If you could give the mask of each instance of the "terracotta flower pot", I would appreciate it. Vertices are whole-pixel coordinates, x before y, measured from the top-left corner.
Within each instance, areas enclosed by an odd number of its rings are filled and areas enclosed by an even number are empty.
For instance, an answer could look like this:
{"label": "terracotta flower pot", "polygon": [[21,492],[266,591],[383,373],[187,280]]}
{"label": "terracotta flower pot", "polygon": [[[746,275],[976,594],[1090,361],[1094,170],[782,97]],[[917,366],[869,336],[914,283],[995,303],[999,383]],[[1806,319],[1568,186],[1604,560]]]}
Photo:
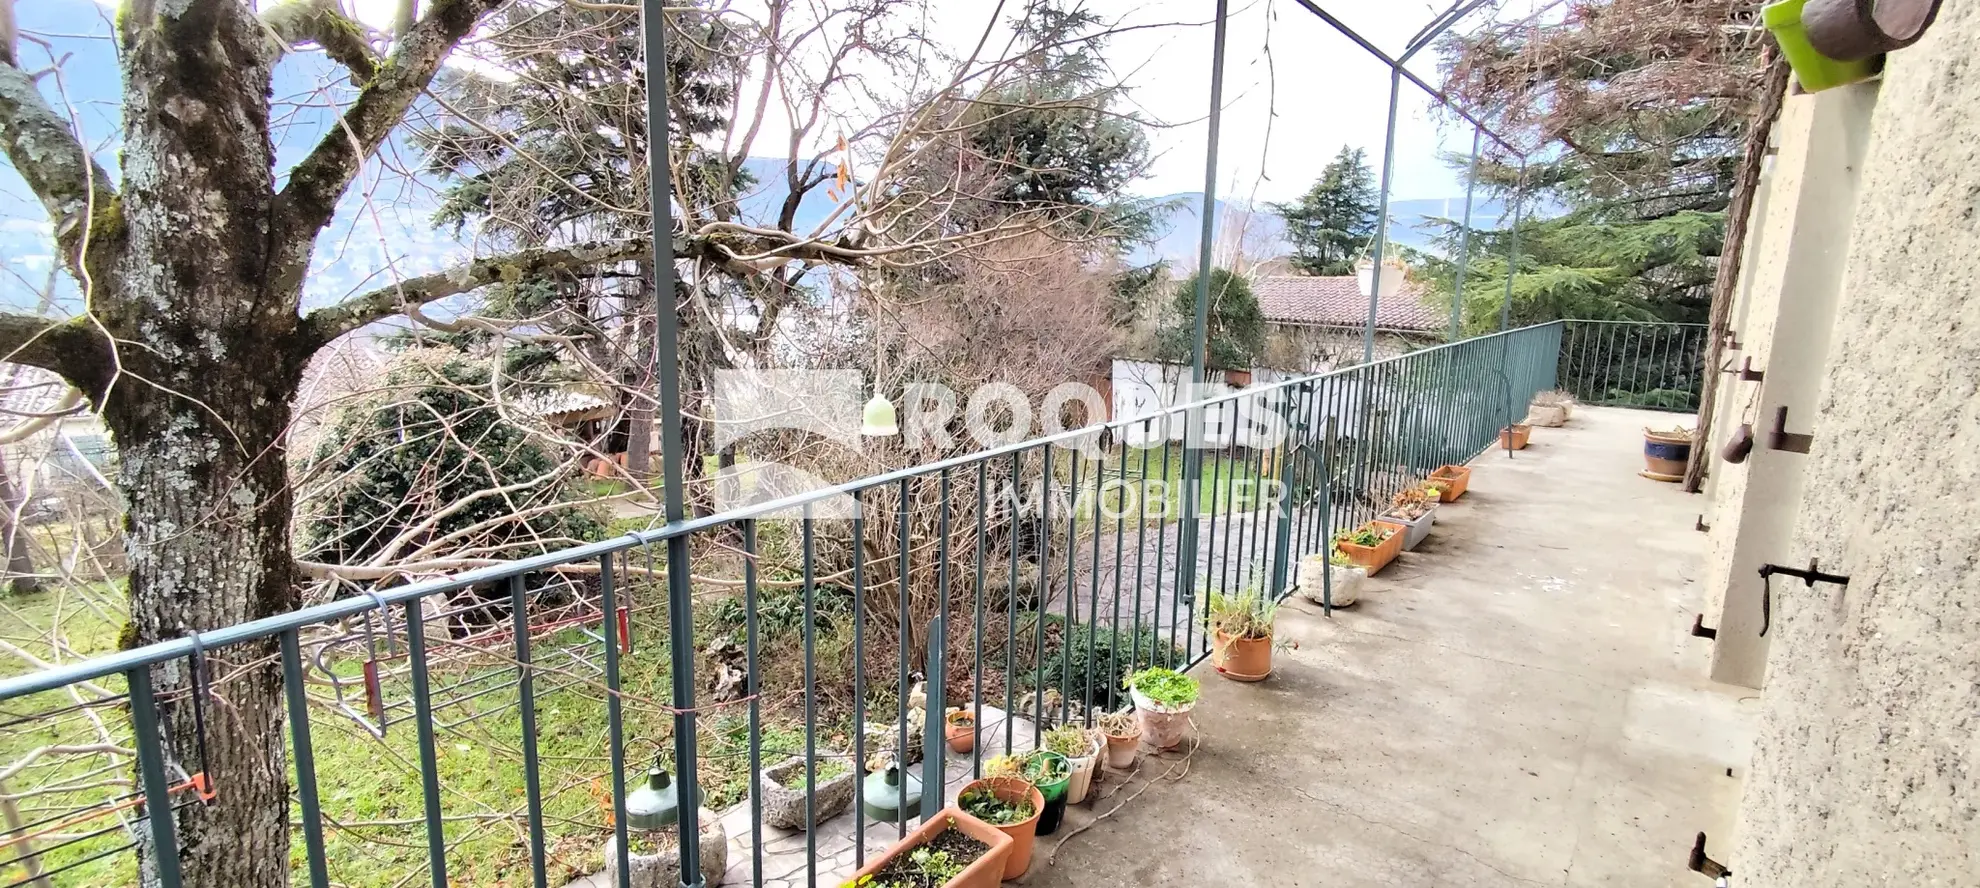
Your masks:
{"label": "terracotta flower pot", "polygon": [[1388,565],[1401,552],[1405,527],[1379,519],[1363,525],[1357,530],[1379,527],[1390,531],[1390,535],[1374,545],[1366,546],[1343,540],[1335,545],[1349,560],[1372,576]]}
{"label": "terracotta flower pot", "polygon": [[1219,674],[1229,679],[1246,682],[1262,681],[1272,672],[1272,637],[1254,638],[1240,638],[1219,630],[1214,633],[1212,664]]}
{"label": "terracotta flower pot", "polygon": [[1440,502],[1449,503],[1458,499],[1467,491],[1471,471],[1467,466],[1445,465],[1432,472],[1429,479],[1441,488]]}
{"label": "terracotta flower pot", "polygon": [[1526,424],[1515,424],[1501,430],[1499,437],[1499,448],[1518,450],[1526,448],[1530,440],[1531,426]]}
{"label": "terracotta flower pot", "polygon": [[1005,860],[1001,878],[1006,881],[1021,877],[1027,870],[1032,859],[1038,822],[1046,803],[1041,792],[1029,782],[1017,777],[987,777],[966,784],[957,795],[958,799],[980,787],[988,788],[997,798],[1008,803],[1028,800],[1033,812],[1031,817],[1017,823],[1005,825],[988,824],[1011,839],[1010,850]]}
{"label": "terracotta flower pot", "polygon": [[1106,734],[1106,766],[1119,770],[1132,768],[1137,757],[1140,743],[1141,733],[1138,726],[1132,733],[1124,735]]}
{"label": "terracotta flower pot", "polygon": [[861,878],[875,875],[895,859],[925,844],[952,827],[989,846],[987,851],[945,884],[945,888],[997,888],[1001,881],[1014,840],[1002,831],[951,805],[940,812],[933,818],[917,827],[888,849],[886,853],[871,860],[851,878],[848,884],[858,884]]}
{"label": "terracotta flower pot", "polygon": [[944,735],[949,749],[960,754],[973,751],[977,732],[973,713],[965,710],[948,712],[944,721]]}

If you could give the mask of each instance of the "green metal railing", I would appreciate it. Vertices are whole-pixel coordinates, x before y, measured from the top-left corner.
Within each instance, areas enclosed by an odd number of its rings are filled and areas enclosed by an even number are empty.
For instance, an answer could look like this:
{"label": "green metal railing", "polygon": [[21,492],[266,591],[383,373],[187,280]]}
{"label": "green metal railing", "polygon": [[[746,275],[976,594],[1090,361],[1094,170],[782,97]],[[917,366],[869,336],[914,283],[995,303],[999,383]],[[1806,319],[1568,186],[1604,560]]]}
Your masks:
{"label": "green metal railing", "polygon": [[[323,808],[347,774],[318,772],[319,719],[352,718],[382,737],[393,725],[413,721],[429,883],[449,885],[448,819],[463,812],[442,786],[439,733],[499,710],[519,712],[516,830],[528,861],[501,878],[548,888],[552,848],[599,834],[603,828],[545,816],[545,762],[570,756],[539,749],[537,719],[545,709],[603,695],[606,754],[592,778],[609,788],[618,886],[628,886],[627,768],[639,774],[648,748],[678,775],[683,845],[699,833],[695,803],[708,797],[701,768],[650,737],[628,737],[627,718],[657,712],[693,720],[719,707],[747,714],[750,884],[764,881],[763,735],[767,695],[802,695],[803,767],[836,758],[863,776],[872,753],[923,771],[923,818],[946,802],[942,712],[956,701],[973,711],[980,734],[968,770],[980,775],[986,754],[1034,745],[1049,724],[1092,721],[1094,706],[1119,706],[1120,676],[1149,663],[1189,668],[1209,655],[1199,596],[1256,587],[1282,599],[1299,558],[1325,551],[1334,533],[1383,513],[1392,495],[1441,466],[1477,457],[1567,365],[1561,321],[1463,340],[1352,368],[1228,393],[1187,404],[526,559],[387,589],[0,681],[0,726],[12,731],[85,715],[104,721],[137,755],[138,791],[12,828],[11,836],[60,834],[60,840],[0,845],[0,875],[37,869],[48,880],[93,857],[127,853],[139,843],[177,848],[177,818],[194,806],[229,804],[228,762],[207,759],[206,745],[160,730],[160,712],[186,707],[219,719],[242,681],[278,681],[285,690],[287,761],[292,765],[297,881],[321,888],[343,880],[325,843],[340,826]],[[707,688],[716,678],[698,651],[633,647],[634,624],[664,620],[667,638],[694,638],[693,613],[675,609],[652,550],[675,539],[694,543],[697,596],[732,588],[742,607],[742,696],[684,712],[623,690],[629,673]],[[796,682],[764,663],[765,529],[781,515],[798,515],[793,587],[801,599],[802,671]],[[851,631],[852,687],[847,724],[825,723],[818,648],[821,601],[846,602]],[[1190,443],[1177,437],[1190,415],[1232,414],[1248,428],[1284,427],[1284,440],[1206,433],[1200,495],[1176,497],[1166,488]],[[904,834],[907,825],[867,823],[862,787],[852,807],[859,863],[870,831]],[[832,498],[848,498],[861,508],[847,521],[810,518]],[[194,674],[191,694],[154,693],[154,676]],[[816,781],[805,782],[807,842],[816,842]],[[806,882],[838,878],[811,855]],[[925,706],[909,706],[918,673],[928,677]],[[156,882],[178,888],[176,867],[166,865]],[[843,725],[851,750],[827,748]],[[1088,459],[1096,435],[1107,458]]]}
{"label": "green metal railing", "polygon": [[1700,371],[1706,342],[1706,325],[1692,323],[1565,320],[1558,375],[1562,387],[1586,404],[1637,407],[1678,412],[1696,412],[1702,380]]}

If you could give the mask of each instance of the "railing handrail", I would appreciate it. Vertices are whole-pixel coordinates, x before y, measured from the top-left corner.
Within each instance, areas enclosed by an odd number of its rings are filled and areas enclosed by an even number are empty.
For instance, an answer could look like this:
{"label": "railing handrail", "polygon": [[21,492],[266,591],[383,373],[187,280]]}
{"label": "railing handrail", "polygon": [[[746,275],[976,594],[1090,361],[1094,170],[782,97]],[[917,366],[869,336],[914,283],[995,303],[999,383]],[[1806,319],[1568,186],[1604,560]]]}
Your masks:
{"label": "railing handrail", "polygon": [[1704,328],[1709,325],[1703,322],[1686,322],[1655,320],[1566,318],[1550,323],[1608,324],[1657,325],[1661,326],[1690,327]]}
{"label": "railing handrail", "polygon": [[855,494],[887,484],[1144,423],[1180,412],[1336,377],[1368,372],[1371,368],[1451,348],[1565,323],[1562,319],[1452,341],[1367,363],[1281,380],[1270,385],[1237,389],[1209,398],[1164,407],[1152,411],[866,477],[823,488],[630,533],[623,536],[488,565],[363,596],[355,596],[65,664],[0,681],[0,700],[12,699],[194,655],[199,651],[258,640],[372,611],[560,565],[604,557],[692,533],[799,508],[834,496]]}

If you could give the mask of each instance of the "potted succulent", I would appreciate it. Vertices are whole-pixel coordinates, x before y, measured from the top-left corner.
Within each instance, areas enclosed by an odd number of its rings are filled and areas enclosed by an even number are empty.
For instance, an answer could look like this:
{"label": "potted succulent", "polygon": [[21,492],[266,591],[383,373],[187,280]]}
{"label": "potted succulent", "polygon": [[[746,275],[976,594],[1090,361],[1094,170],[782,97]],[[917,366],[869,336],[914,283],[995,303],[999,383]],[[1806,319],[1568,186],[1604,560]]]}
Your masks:
{"label": "potted succulent", "polygon": [[1133,766],[1138,753],[1141,729],[1131,710],[1104,713],[1097,721],[1097,727],[1106,740],[1106,765],[1123,771]]}
{"label": "potted succulent", "polygon": [[1161,750],[1174,749],[1187,735],[1191,714],[1200,690],[1195,679],[1171,669],[1152,667],[1131,674],[1127,683],[1144,736],[1150,744]]}
{"label": "potted succulent", "polygon": [[1463,496],[1467,489],[1471,470],[1467,466],[1455,465],[1444,465],[1433,471],[1429,477],[1429,482],[1440,489],[1442,503],[1452,502]]}
{"label": "potted succulent", "polygon": [[1524,449],[1530,441],[1531,426],[1523,423],[1511,425],[1502,429],[1499,436],[1499,447],[1503,449],[1517,450]]}
{"label": "potted succulent", "polygon": [[1251,588],[1234,595],[1212,594],[1207,604],[1205,621],[1213,639],[1211,662],[1218,673],[1229,679],[1246,682],[1263,681],[1272,671],[1273,625],[1278,604]]}
{"label": "potted succulent", "polygon": [[1013,843],[1011,837],[953,805],[912,831],[857,872],[842,888],[993,888],[1000,884]]}
{"label": "potted succulent", "polygon": [[1076,725],[1067,724],[1051,729],[1043,735],[1044,748],[1065,758],[1070,768],[1068,788],[1066,794],[1066,804],[1078,804],[1084,801],[1090,789],[1093,777],[1098,767],[1099,757],[1104,750],[1103,742],[1097,734]]}
{"label": "potted succulent", "polygon": [[1548,390],[1536,393],[1530,401],[1527,424],[1547,427],[1560,427],[1565,425],[1571,416],[1572,408],[1575,402],[1571,394],[1561,390]]}
{"label": "potted succulent", "polygon": [[[1358,594],[1367,576],[1367,570],[1355,564],[1336,547],[1327,555],[1316,553],[1302,557],[1299,570],[1299,592],[1313,603],[1342,607],[1353,605],[1358,599]],[[1323,573],[1330,575],[1331,593],[1323,583]]]}
{"label": "potted succulent", "polygon": [[945,714],[944,727],[945,740],[950,750],[960,755],[973,752],[977,729],[974,714],[968,709],[959,707],[950,710]]}
{"label": "potted succulent", "polygon": [[808,794],[814,806],[809,822],[816,826],[848,809],[853,798],[856,773],[848,762],[850,757],[839,753],[821,750],[807,770],[805,756],[800,754],[763,769],[761,782],[763,795],[762,808],[765,823],[782,829],[803,831],[807,823],[806,809]]}
{"label": "potted succulent", "polygon": [[1011,849],[1006,858],[1001,878],[1007,880],[1019,878],[1026,872],[1032,857],[1038,822],[1045,805],[1042,793],[1032,784],[1020,776],[1008,774],[1001,776],[988,776],[965,785],[957,797],[957,806],[967,813],[997,829],[1012,840]]}
{"label": "potted succulent", "polygon": [[1403,528],[1399,525],[1378,519],[1365,523],[1352,531],[1342,531],[1336,534],[1333,541],[1336,548],[1354,564],[1361,567],[1372,577],[1391,562],[1401,550]]}
{"label": "potted succulent", "polygon": [[1409,487],[1397,492],[1392,498],[1390,510],[1384,515],[1384,519],[1400,525],[1404,528],[1402,550],[1407,551],[1414,550],[1429,534],[1434,524],[1434,508],[1438,500],[1421,487]]}

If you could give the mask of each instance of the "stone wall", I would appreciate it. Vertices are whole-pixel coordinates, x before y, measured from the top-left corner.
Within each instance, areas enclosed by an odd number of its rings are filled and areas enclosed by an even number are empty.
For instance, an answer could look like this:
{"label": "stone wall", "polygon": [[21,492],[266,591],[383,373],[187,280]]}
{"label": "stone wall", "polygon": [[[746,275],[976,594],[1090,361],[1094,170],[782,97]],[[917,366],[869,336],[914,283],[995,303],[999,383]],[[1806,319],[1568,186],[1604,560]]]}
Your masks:
{"label": "stone wall", "polygon": [[1779,558],[1849,576],[1847,588],[1776,581],[1763,717],[1742,804],[1733,869],[1742,888],[1815,888],[1869,885],[1980,886],[1980,551],[1980,501],[1969,492],[1980,482],[1980,115],[1980,68],[1970,58],[1980,42],[1980,3],[1947,3],[1926,40],[1892,56],[1873,119],[1818,412],[1796,431],[1814,431],[1792,543]]}

